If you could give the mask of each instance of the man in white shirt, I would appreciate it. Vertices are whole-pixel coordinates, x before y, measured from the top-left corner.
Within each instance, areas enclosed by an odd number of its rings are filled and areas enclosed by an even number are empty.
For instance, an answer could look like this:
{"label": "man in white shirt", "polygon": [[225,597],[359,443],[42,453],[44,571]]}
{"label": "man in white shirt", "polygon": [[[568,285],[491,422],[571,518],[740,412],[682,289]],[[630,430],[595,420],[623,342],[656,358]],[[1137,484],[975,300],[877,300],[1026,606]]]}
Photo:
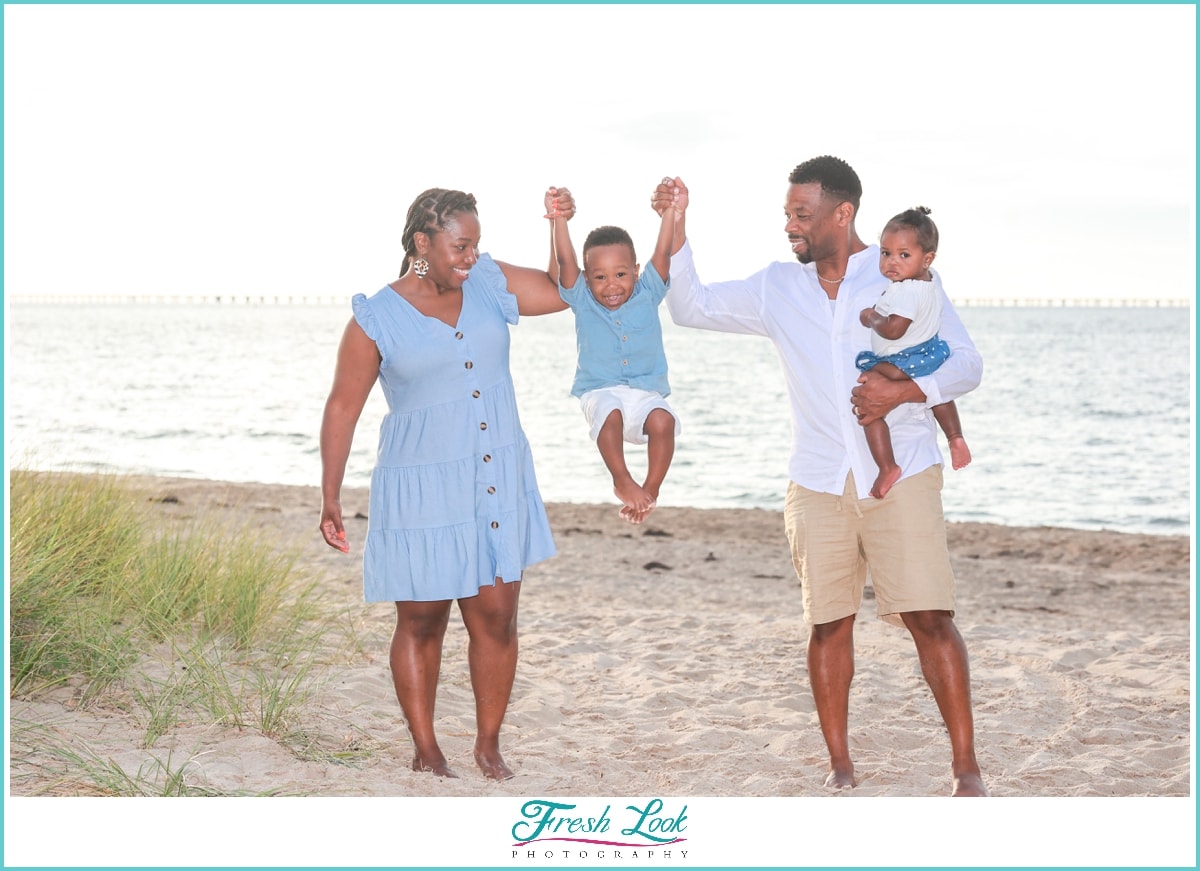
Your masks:
{"label": "man in white shirt", "polygon": [[[785,231],[798,263],[774,263],[746,279],[703,284],[698,277],[680,213],[674,239],[683,241],[672,256],[667,304],[674,321],[683,326],[764,336],[772,340],[782,361],[790,397],[793,437],[785,518],[793,559],[802,586],[805,618],[811,624],[807,664],[822,732],[830,755],[829,788],[848,788],[857,785],[848,747],[848,700],[854,668],[853,629],[869,567],[880,619],[907,628],[914,639],[922,669],[951,735],[953,795],[987,795],[975,756],[967,649],[953,621],[954,591],[941,504],[941,455],[930,408],[976,388],[982,375],[982,359],[949,301],[945,300],[940,336],[950,345],[951,356],[934,374],[895,382],[874,373],[859,373],[853,361],[870,343],[870,331],[859,322],[861,309],[872,306],[889,282],[879,271],[879,247],[861,242],[854,225],[861,195],[860,179],[844,161],[824,155],[801,164],[790,174],[785,209]],[[869,496],[876,471],[861,425],[886,415],[902,477],[882,500]],[[651,199],[660,215],[686,187],[679,178],[662,180]]]}

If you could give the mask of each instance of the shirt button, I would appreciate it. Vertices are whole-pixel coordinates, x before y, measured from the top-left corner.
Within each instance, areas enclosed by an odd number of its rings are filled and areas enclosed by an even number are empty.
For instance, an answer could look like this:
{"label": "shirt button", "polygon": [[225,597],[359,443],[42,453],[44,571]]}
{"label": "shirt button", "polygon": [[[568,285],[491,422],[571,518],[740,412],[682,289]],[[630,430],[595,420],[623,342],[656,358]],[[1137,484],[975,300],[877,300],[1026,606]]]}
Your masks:
{"label": "shirt button", "polygon": [[474,390],[472,393],[472,397],[475,398],[479,398],[481,394],[479,390]]}
{"label": "shirt button", "polygon": [[461,340],[464,338],[464,334],[460,331],[459,331],[455,333],[455,335],[456,339]]}
{"label": "shirt button", "polygon": [[627,360],[623,360],[622,363],[623,366],[627,366],[628,364]]}
{"label": "shirt button", "polygon": [[627,335],[624,335],[621,337],[623,342],[626,341],[628,341]]}
{"label": "shirt button", "polygon": [[465,365],[465,368],[469,370],[473,368],[473,362],[471,361],[466,361],[464,365]]}
{"label": "shirt button", "polygon": [[486,454],[483,456],[483,460],[485,463],[489,463],[492,459],[490,454]]}
{"label": "shirt button", "polygon": [[498,529],[499,525],[500,524],[496,521],[492,521],[490,525],[492,529]]}
{"label": "shirt button", "polygon": [[486,430],[487,426],[486,422],[481,422],[480,425],[480,429],[482,430]]}
{"label": "shirt button", "polygon": [[494,486],[489,486],[487,489],[487,493],[490,494],[495,494],[496,490]]}

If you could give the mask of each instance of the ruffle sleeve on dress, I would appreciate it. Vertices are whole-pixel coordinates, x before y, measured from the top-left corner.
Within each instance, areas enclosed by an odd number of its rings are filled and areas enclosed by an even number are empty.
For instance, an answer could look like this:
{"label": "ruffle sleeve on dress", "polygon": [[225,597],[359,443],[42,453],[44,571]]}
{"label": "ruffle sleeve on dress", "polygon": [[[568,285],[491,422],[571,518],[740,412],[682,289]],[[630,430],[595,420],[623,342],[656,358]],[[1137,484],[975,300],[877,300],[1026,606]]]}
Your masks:
{"label": "ruffle sleeve on dress", "polygon": [[471,278],[478,280],[480,284],[484,286],[498,304],[507,323],[514,325],[518,323],[519,317],[517,297],[508,291],[506,278],[498,265],[489,254],[484,253],[480,255],[478,262],[471,270]]}

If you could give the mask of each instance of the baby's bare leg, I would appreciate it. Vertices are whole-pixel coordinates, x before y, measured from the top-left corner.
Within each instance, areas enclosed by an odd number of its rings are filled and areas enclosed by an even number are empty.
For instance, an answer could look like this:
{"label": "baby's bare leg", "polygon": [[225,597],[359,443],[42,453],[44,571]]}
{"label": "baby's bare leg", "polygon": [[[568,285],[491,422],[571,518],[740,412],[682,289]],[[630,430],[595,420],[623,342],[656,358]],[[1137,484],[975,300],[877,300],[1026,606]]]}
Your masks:
{"label": "baby's bare leg", "polygon": [[969,448],[962,434],[962,429],[955,402],[947,402],[933,407],[932,412],[940,427],[945,434],[948,440],[953,468],[957,470],[969,465],[972,458]]}
{"label": "baby's bare leg", "polygon": [[871,495],[881,500],[901,477],[902,471],[895,461],[890,436],[890,430],[885,420],[881,418],[865,425],[864,429],[869,448],[879,470],[877,477],[871,489]]}

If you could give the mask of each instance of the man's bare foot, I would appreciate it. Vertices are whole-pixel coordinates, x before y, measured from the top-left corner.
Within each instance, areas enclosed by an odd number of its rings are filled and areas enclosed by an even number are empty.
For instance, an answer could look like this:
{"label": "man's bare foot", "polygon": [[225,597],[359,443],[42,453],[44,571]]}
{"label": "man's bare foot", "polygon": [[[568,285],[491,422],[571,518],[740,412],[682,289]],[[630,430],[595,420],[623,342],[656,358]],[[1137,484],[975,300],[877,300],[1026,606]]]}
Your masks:
{"label": "man's bare foot", "polygon": [[955,776],[953,780],[952,797],[986,797],[990,795],[978,773],[971,773]]}
{"label": "man's bare foot", "polygon": [[885,469],[881,469],[870,492],[872,496],[878,499],[882,499],[901,477],[902,471],[899,466],[894,465]]}
{"label": "man's bare foot", "polygon": [[486,778],[499,781],[507,780],[515,776],[505,763],[497,750],[486,753],[477,748],[474,752],[475,761]]}
{"label": "man's bare foot", "polygon": [[454,778],[458,778],[458,775],[450,769],[447,762],[443,756],[438,762],[424,762],[419,753],[414,755],[412,765],[412,769],[416,772],[429,772],[441,777]]}
{"label": "man's bare foot", "polygon": [[832,767],[824,782],[825,787],[839,790],[844,789],[853,788],[857,786],[857,781],[854,775],[853,765],[846,767]]}
{"label": "man's bare foot", "polygon": [[953,469],[957,470],[963,468],[970,464],[972,458],[971,453],[967,444],[962,436],[956,436],[948,440]]}

